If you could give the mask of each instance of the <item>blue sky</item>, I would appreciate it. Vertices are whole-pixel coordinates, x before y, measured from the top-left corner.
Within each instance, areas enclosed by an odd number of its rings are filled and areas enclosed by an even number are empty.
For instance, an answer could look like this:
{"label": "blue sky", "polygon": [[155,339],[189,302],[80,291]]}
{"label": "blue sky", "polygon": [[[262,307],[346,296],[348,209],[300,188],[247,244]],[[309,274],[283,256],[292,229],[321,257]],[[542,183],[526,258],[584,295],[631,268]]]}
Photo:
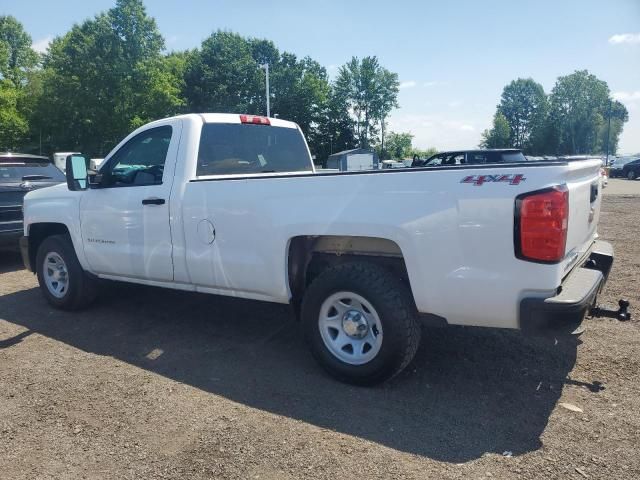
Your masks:
{"label": "blue sky", "polygon": [[[430,1],[325,0],[310,2],[283,0],[190,0],[172,1],[146,0],[147,11],[155,18],[170,51],[195,47],[215,29],[227,29],[249,36],[272,39],[280,49],[315,58],[332,74],[352,56],[377,55],[383,66],[399,74],[402,85],[399,97],[400,107],[388,119],[392,130],[413,132],[415,146],[445,149],[473,147],[478,144],[482,130],[488,128],[502,89],[510,80],[520,77],[533,77],[549,92],[558,76],[586,68],[608,83],[614,96],[627,105],[630,116],[621,140],[620,151],[640,153],[640,0],[542,0]],[[111,7],[116,0],[0,0],[0,13],[15,15],[34,39],[34,47],[43,50],[51,38],[65,33],[72,25]]]}

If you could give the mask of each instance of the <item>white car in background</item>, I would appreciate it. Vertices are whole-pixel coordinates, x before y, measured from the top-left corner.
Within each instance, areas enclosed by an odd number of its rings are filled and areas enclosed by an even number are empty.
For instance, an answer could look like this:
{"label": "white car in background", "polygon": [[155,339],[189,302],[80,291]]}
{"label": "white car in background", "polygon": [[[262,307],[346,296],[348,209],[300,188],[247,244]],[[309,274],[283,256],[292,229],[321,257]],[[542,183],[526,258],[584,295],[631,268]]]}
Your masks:
{"label": "white car in background", "polygon": [[66,160],[69,155],[79,154],[79,152],[55,152],[53,155],[53,162],[56,167],[63,172],[65,172],[66,166]]}
{"label": "white car in background", "polygon": [[90,161],[89,169],[95,171],[99,169],[102,164],[104,160],[104,158],[91,158]]}

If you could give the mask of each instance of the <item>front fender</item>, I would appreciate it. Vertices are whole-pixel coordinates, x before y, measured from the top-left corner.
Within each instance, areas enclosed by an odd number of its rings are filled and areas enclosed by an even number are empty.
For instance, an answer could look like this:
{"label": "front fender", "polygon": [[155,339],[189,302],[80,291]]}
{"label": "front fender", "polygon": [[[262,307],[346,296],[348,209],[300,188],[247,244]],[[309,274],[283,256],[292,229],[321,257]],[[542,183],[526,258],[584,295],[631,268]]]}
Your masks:
{"label": "front fender", "polygon": [[69,233],[77,256],[82,268],[86,271],[91,271],[85,256],[82,239],[79,216],[80,203],[83,193],[82,191],[69,191],[65,183],[28,193],[24,199],[24,235],[29,236],[33,226],[42,224],[63,225]]}

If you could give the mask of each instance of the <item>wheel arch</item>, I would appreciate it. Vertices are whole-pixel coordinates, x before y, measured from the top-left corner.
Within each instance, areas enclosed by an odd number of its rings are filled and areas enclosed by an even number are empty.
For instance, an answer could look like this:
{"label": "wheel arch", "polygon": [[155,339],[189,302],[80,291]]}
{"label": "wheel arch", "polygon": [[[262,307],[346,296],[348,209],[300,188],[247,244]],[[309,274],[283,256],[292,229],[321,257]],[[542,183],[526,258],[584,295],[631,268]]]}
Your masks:
{"label": "wheel arch", "polygon": [[408,273],[403,254],[401,249],[397,243],[389,239],[378,237],[330,235],[310,235],[292,237],[288,243],[287,260],[287,282],[293,304],[297,311],[307,286],[321,273],[328,268],[340,264],[358,260],[377,264],[394,273],[408,286],[411,292]]}
{"label": "wheel arch", "polygon": [[41,222],[29,225],[27,235],[28,233],[29,243],[28,252],[31,271],[35,273],[36,269],[36,258],[38,249],[44,240],[48,237],[55,235],[70,235],[70,230],[64,223],[50,222]]}

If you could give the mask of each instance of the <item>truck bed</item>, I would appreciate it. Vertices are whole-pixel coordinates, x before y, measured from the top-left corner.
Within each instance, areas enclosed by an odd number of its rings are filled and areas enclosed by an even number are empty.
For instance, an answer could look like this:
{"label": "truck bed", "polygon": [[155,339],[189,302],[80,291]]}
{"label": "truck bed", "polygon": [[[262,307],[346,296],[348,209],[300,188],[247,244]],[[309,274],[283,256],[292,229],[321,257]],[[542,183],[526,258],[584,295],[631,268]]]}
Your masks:
{"label": "truck bed", "polygon": [[[529,162],[516,164],[431,167],[413,169],[315,174],[308,173],[231,176],[192,179],[185,187],[184,201],[171,207],[184,223],[183,258],[174,258],[176,281],[193,282],[206,292],[214,285],[217,292],[286,303],[291,298],[285,275],[272,276],[271,272],[286,270],[289,239],[302,235],[340,235],[386,238],[397,244],[404,258],[418,311],[442,316],[457,324],[517,328],[518,299],[531,295],[548,296],[554,292],[568,273],[586,254],[595,237],[600,201],[596,200],[590,221],[591,184],[598,179],[599,160],[579,161]],[[519,194],[565,183],[569,189],[570,207],[566,258],[554,267],[516,259],[514,253],[514,203]],[[197,223],[206,218],[215,228],[215,244],[207,245],[198,239]],[[523,178],[516,184],[496,180],[505,176]],[[473,183],[468,180],[484,176],[486,181]]]}

